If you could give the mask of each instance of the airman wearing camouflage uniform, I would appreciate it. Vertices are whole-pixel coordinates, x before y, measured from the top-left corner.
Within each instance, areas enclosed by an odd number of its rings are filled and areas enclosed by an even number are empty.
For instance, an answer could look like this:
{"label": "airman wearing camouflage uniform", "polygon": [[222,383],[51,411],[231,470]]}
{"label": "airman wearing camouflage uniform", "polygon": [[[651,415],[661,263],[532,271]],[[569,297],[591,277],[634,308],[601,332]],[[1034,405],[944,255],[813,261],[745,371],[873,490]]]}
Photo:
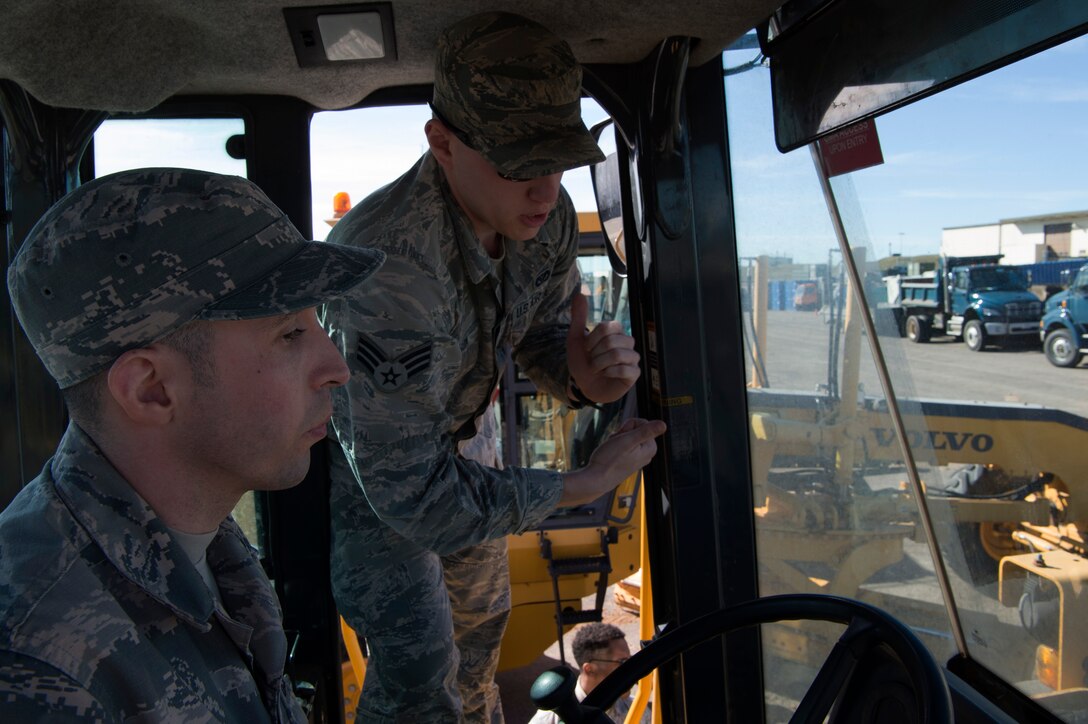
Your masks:
{"label": "airman wearing camouflage uniform", "polygon": [[[594,495],[576,502],[577,474],[489,465],[476,433],[493,434],[489,403],[510,348],[521,369],[544,390],[564,400],[572,400],[570,353],[572,299],[578,295],[577,220],[571,201],[559,184],[562,171],[603,159],[580,117],[581,70],[567,44],[536,23],[506,13],[487,13],[449,27],[438,42],[432,120],[425,126],[430,149],[408,172],[349,212],[330,233],[329,242],[382,249],[388,260],[372,283],[325,307],[323,322],[353,370],[348,386],[334,393],[334,428],[343,451],[332,450],[333,589],[341,614],[366,638],[370,655],[358,716],[365,721],[474,722],[503,721],[493,677],[510,606],[505,536],[537,525],[561,503],[589,502],[646,462],[664,425],[654,423],[613,446],[613,463],[581,471],[601,485]],[[610,357],[598,361],[614,378],[596,401],[621,397],[639,373],[631,338],[604,326]],[[601,391],[593,371],[577,378],[589,397]],[[590,346],[579,327],[575,344]],[[578,346],[578,359],[595,356]]]}
{"label": "airman wearing camouflage uniform", "polygon": [[[276,595],[251,546],[229,513],[244,486],[271,488],[265,477],[236,481],[207,467],[197,476],[200,455],[179,463],[160,442],[170,436],[199,434],[206,419],[192,416],[198,395],[195,369],[177,364],[185,356],[165,348],[171,334],[201,325],[209,348],[201,354],[210,394],[234,400],[225,382],[231,371],[219,368],[228,339],[257,343],[271,375],[278,349],[292,349],[290,375],[312,374],[309,389],[255,383],[241,391],[304,400],[306,412],[294,418],[289,409],[274,423],[250,419],[262,432],[285,431],[291,470],[269,473],[278,488],[297,483],[305,473],[310,445],[319,440],[331,407],[327,389],[346,380],[347,369],[318,325],[313,308],[366,278],[382,260],[379,253],[306,241],[263,193],[245,179],[177,169],[148,169],[118,173],[87,183],[58,202],[31,232],[7,272],[11,297],[22,326],[46,368],[62,388],[73,418],[54,456],[0,516],[0,722],[305,722],[285,670],[287,645]],[[222,463],[214,424],[198,442]],[[96,391],[77,404],[74,390]],[[141,394],[129,396],[130,382]]]}

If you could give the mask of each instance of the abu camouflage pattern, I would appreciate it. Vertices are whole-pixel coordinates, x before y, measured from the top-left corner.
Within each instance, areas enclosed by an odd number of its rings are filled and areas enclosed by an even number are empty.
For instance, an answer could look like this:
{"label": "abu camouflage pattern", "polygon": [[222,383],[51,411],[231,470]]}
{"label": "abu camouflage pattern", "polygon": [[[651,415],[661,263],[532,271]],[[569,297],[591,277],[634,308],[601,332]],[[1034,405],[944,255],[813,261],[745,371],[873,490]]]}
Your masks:
{"label": "abu camouflage pattern", "polygon": [[434,92],[432,106],[437,116],[467,145],[481,154],[508,178],[525,179],[552,174],[604,160],[603,155],[581,119],[582,70],[567,43],[537,23],[512,13],[490,12],[465,19],[447,29],[439,38],[436,56]]}
{"label": "abu camouflage pattern", "polygon": [[[358,525],[359,535],[338,538],[352,549],[337,546],[333,553],[333,579],[339,612],[360,634],[365,634],[369,653],[367,671],[355,720],[366,722],[467,722],[481,724],[503,721],[494,677],[502,638],[510,612],[510,590],[505,538],[491,540],[442,556],[414,547],[380,522],[366,504],[334,497],[332,506],[349,505],[349,522]],[[353,552],[374,557],[369,568],[349,568]],[[346,467],[339,449],[330,451],[339,456],[341,473]]]}
{"label": "abu camouflage pattern", "polygon": [[[541,388],[564,399],[568,374],[565,358],[570,299],[578,288],[576,215],[566,192],[535,240],[507,244],[502,262],[493,264],[451,196],[436,160],[428,153],[402,177],[352,210],[332,230],[329,241],[384,250],[387,261],[371,281],[325,307],[322,321],[352,370],[348,386],[333,391],[333,426],[341,447],[331,452],[332,575],[340,613],[376,648],[361,699],[363,720],[383,721],[393,711],[418,721],[459,721],[454,678],[459,654],[452,641],[451,615],[440,556],[467,555],[463,549],[530,528],[552,513],[562,491],[561,477],[554,471],[519,468],[499,470],[457,456],[457,445],[476,434],[476,419],[486,410],[506,358],[505,346],[512,345],[519,365]],[[401,387],[385,390],[374,365],[363,361],[377,347],[387,359],[397,359],[429,342],[427,363]],[[507,579],[500,571],[489,575],[488,591],[459,595],[461,601],[495,601],[506,591]]]}
{"label": "abu camouflage pattern", "polygon": [[206,555],[219,589],[221,605],[217,604],[194,565],[147,503],[134,491],[81,429],[71,424],[54,457],[0,516],[0,721],[101,722],[306,722],[284,671],[287,647],[276,595],[253,550],[232,518],[223,522]]}
{"label": "abu camouflage pattern", "polygon": [[509,564],[505,537],[476,545],[442,558],[443,577],[449,594],[455,644],[458,657],[457,680],[465,723],[499,724],[503,721],[499,689],[493,678],[497,669],[502,640],[511,611],[511,594],[509,582]]}
{"label": "abu camouflage pattern", "polygon": [[[506,346],[512,346],[520,368],[543,389],[564,400],[569,375],[565,361],[570,299],[578,287],[576,216],[566,193],[535,239],[507,245],[499,274],[473,233],[471,225],[450,197],[436,160],[428,153],[398,181],[351,211],[330,233],[329,242],[384,250],[387,260],[370,282],[325,305],[321,321],[348,362],[352,375],[346,386],[333,390],[333,426],[339,441],[358,470],[369,501],[385,523],[423,549],[444,553],[523,529],[543,519],[555,505],[538,500],[544,490],[557,499],[561,485],[557,473],[541,470],[497,470],[470,465],[470,471],[453,468],[457,443],[476,434],[476,420],[486,408],[506,360]],[[367,359],[377,347],[387,359],[396,359],[425,345],[430,349],[426,361],[415,361],[409,383],[387,392],[380,370]]]}
{"label": "abu camouflage pattern", "polygon": [[69,387],[106,368],[124,351],[147,345],[192,320],[236,320],[284,314],[314,306],[367,278],[381,262],[381,255],[366,249],[347,249],[305,240],[282,212],[257,187],[246,179],[193,170],[156,168],[120,172],[85,183],[54,205],[30,232],[8,270],[8,282],[13,305],[32,345],[61,388]]}

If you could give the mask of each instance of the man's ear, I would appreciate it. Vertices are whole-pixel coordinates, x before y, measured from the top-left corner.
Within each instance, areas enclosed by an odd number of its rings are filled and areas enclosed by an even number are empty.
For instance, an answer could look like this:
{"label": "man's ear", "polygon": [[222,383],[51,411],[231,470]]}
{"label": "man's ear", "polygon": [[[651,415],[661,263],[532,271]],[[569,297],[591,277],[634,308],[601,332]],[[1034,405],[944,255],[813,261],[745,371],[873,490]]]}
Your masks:
{"label": "man's ear", "polygon": [[453,141],[453,135],[439,119],[431,119],[425,125],[425,133],[431,153],[442,168],[447,168],[452,158],[451,145]]}
{"label": "man's ear", "polygon": [[114,362],[108,373],[107,384],[110,396],[131,421],[141,424],[160,425],[169,422],[174,416],[177,390],[174,383],[179,372],[179,364],[165,347],[156,346],[126,351]]}

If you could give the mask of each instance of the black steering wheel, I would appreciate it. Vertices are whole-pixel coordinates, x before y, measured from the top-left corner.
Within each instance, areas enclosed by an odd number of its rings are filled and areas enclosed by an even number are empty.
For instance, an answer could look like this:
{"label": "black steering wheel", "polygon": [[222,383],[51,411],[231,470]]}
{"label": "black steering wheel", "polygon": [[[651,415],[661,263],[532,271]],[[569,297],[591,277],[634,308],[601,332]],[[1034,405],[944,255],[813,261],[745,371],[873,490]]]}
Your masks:
{"label": "black steering wheel", "polygon": [[710,638],[750,626],[786,620],[820,620],[844,624],[848,627],[837,642],[791,718],[791,724],[823,722],[839,695],[848,684],[857,664],[866,655],[882,645],[890,648],[909,677],[914,692],[918,719],[926,724],[952,724],[952,709],[950,693],[941,668],[918,638],[901,622],[877,608],[851,599],[815,594],[789,594],[758,599],[705,615],[666,632],[618,667],[579,704],[574,697],[575,672],[566,667],[557,667],[541,674],[529,693],[538,707],[555,711],[566,724],[595,724],[612,721],[602,713],[644,677],[669,660]]}

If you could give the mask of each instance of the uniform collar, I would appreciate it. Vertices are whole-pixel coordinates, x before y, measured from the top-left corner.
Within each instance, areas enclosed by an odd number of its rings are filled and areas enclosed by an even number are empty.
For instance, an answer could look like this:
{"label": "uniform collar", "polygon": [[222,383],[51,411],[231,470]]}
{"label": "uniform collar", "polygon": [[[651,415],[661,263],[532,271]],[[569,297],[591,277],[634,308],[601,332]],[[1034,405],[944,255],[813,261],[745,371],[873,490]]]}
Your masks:
{"label": "uniform collar", "polygon": [[424,169],[433,173],[436,181],[435,185],[442,198],[442,204],[449,218],[451,231],[461,256],[469,280],[475,285],[480,284],[492,271],[492,264],[489,256],[477,236],[470,219],[456,200],[440,167],[432,155],[429,153],[424,163]]}
{"label": "uniform collar", "polygon": [[256,678],[264,680],[262,689],[278,690],[288,650],[276,594],[238,524],[230,517],[223,521],[207,550],[207,559],[219,589],[224,611],[219,610],[196,568],[152,509],[111,464],[91,438],[74,423],[70,424],[49,467],[56,491],[75,519],[118,572],[184,621],[202,632],[210,631],[213,612],[248,661]]}
{"label": "uniform collar", "polygon": [[207,560],[216,580],[224,608],[230,615],[235,626],[227,626],[228,632],[241,649],[250,651],[261,673],[269,684],[282,675],[287,653],[287,642],[282,626],[282,617],[279,603],[273,588],[240,528],[231,517],[220,525],[220,531],[208,549]]}
{"label": "uniform collar", "polygon": [[117,571],[147,594],[196,626],[205,628],[215,604],[198,572],[152,509],[113,466],[91,438],[76,423],[71,423],[61,441],[49,469],[58,494],[74,518]]}

